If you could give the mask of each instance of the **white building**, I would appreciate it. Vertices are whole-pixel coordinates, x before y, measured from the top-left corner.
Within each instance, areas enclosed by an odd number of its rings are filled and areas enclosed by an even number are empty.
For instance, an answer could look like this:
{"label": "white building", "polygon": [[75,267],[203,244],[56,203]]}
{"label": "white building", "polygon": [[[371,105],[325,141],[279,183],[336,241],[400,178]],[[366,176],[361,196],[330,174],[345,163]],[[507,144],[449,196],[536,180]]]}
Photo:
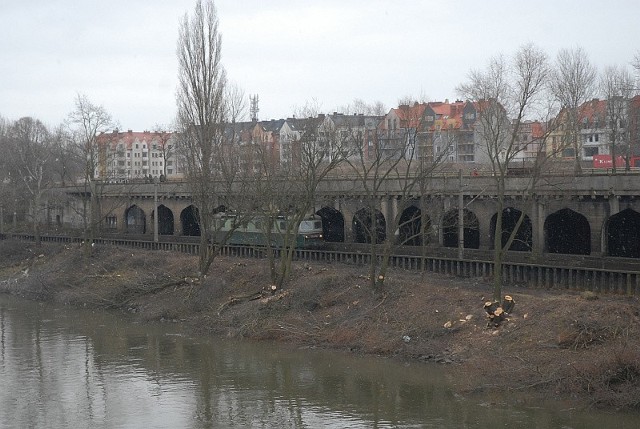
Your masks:
{"label": "white building", "polygon": [[111,133],[103,133],[98,136],[98,146],[100,150],[100,156],[98,172],[99,179],[122,180],[153,177],[170,179],[183,178],[183,173],[176,152],[174,134],[169,132],[134,132],[130,130],[126,132],[120,132],[116,130]]}

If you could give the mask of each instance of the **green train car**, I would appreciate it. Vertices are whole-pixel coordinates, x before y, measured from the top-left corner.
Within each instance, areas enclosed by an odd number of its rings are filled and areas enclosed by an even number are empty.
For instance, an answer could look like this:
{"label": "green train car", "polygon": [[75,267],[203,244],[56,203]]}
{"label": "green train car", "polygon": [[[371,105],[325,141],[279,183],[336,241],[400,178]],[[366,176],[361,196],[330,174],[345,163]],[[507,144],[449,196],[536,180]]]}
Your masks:
{"label": "green train car", "polygon": [[[284,217],[279,217],[274,221],[272,221],[270,231],[267,225],[269,221],[266,217],[254,217],[236,228],[227,242],[228,244],[245,245],[266,246],[268,242],[274,247],[282,247],[284,242],[289,220]],[[313,248],[320,247],[324,242],[323,236],[322,221],[317,218],[313,217],[301,221],[295,236],[295,248]],[[217,233],[220,240],[232,229],[236,220],[236,216],[223,216],[217,222],[225,222],[220,227]]]}

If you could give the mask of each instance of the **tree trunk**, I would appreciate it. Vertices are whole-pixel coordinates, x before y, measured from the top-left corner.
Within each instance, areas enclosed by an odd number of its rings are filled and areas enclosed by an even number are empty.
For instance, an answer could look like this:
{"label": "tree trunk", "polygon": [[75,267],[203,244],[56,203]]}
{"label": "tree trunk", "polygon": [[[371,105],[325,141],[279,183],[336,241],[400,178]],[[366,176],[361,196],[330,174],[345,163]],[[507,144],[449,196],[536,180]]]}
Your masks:
{"label": "tree trunk", "polygon": [[502,204],[499,204],[498,211],[496,218],[496,223],[494,237],[494,262],[493,285],[493,300],[498,302],[501,300],[502,284],[503,279],[502,272],[503,265],[504,249],[502,246]]}

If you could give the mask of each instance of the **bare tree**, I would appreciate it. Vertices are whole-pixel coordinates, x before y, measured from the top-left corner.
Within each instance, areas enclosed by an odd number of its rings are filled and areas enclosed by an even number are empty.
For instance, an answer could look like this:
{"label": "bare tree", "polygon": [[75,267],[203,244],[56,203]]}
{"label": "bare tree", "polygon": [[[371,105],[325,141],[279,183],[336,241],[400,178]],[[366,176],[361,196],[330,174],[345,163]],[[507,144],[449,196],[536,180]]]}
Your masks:
{"label": "bare tree", "polygon": [[[0,233],[4,233],[4,227],[5,213],[9,210],[13,211],[14,207],[14,199],[12,196],[12,190],[16,187],[11,185],[12,177],[10,170],[10,166],[6,157],[2,157],[0,160],[0,225],[1,229]],[[10,148],[10,144],[8,132],[10,122],[0,115],[0,150],[5,154]]]}
{"label": "bare tree", "polygon": [[54,180],[64,187],[68,184],[72,183],[77,177],[82,176],[82,168],[83,166],[82,157],[77,155],[77,148],[73,143],[71,135],[64,125],[60,125],[53,130],[52,135],[51,149],[54,156],[53,160]]}
{"label": "bare tree", "polygon": [[[494,276],[493,299],[500,302],[502,298],[502,266],[506,251],[510,249],[519,233],[525,218],[525,211],[521,212],[511,232],[503,230],[503,216],[507,187],[507,179],[510,165],[526,147],[520,140],[522,127],[529,118],[541,118],[541,123],[549,123],[549,119],[554,116],[553,104],[549,102],[551,96],[548,92],[546,83],[552,72],[546,54],[533,45],[525,45],[509,60],[501,56],[492,59],[485,70],[471,72],[467,82],[456,88],[462,96],[476,103],[478,107],[478,119],[476,128],[481,140],[481,145],[486,153],[495,183],[496,220],[494,242]],[[546,162],[553,154],[545,153],[547,130],[544,135],[539,137],[538,154],[533,161],[528,182],[523,182],[521,191],[524,196],[530,197],[534,194],[542,170]]]}
{"label": "bare tree", "polygon": [[[176,148],[174,142],[174,134],[170,131],[171,126],[160,124],[156,124],[153,128],[154,137],[160,157],[162,161],[162,175],[161,179],[166,179],[168,171],[169,163],[177,163],[176,154]],[[174,165],[173,167],[178,167]]]}
{"label": "bare tree", "polygon": [[385,106],[381,101],[376,101],[372,103],[368,103],[360,98],[355,98],[351,103],[341,107],[336,110],[341,111],[346,113],[359,114],[370,116],[382,116],[386,114],[388,110]]}
{"label": "bare tree", "polygon": [[316,117],[319,113],[323,111],[321,102],[320,102],[315,98],[310,99],[312,100],[307,100],[304,105],[300,106],[294,106],[292,110],[294,117],[299,118],[311,118]]}
{"label": "bare tree", "polygon": [[16,173],[24,186],[22,187],[29,206],[29,214],[31,218],[32,228],[36,244],[40,245],[41,240],[40,223],[40,218],[43,207],[43,195],[52,184],[52,162],[51,137],[48,129],[39,121],[29,117],[18,119],[10,128],[9,135],[13,144],[8,153]]}
{"label": "bare tree", "polygon": [[221,247],[227,242],[234,229],[243,222],[231,222],[231,229],[222,234],[223,223],[217,221],[222,211],[246,214],[246,207],[242,207],[242,201],[248,201],[247,182],[239,163],[240,154],[228,136],[228,126],[241,111],[234,97],[229,95],[225,70],[221,61],[221,38],[218,28],[218,17],[213,1],[197,1],[192,17],[186,14],[181,24],[177,46],[179,87],[177,93],[177,139],[180,159],[184,166],[194,202],[197,207],[200,230],[199,270],[201,275],[207,274]]}
{"label": "bare tree", "polygon": [[[429,146],[420,138],[425,104],[402,105],[397,109],[392,109],[386,119],[382,117],[375,118],[375,125],[368,130],[368,135],[364,139],[361,130],[354,127],[346,136],[351,142],[345,146],[356,150],[355,154],[346,153],[346,160],[362,192],[365,206],[356,212],[354,218],[355,241],[368,243],[370,251],[369,279],[372,287],[378,291],[384,285],[391,255],[396,246],[410,244],[426,245],[430,231],[424,208],[416,209],[417,197],[426,188],[429,177],[450,151],[451,147],[443,144],[443,150],[434,156],[433,145]],[[399,198],[391,200],[387,198],[386,187],[389,182],[401,190]],[[379,209],[380,201],[386,201],[386,205],[398,205],[384,214]],[[407,210],[414,205],[413,211],[407,217]]]}
{"label": "bare tree", "polygon": [[616,160],[618,156],[623,156],[625,160],[625,169],[630,170],[631,154],[631,147],[629,143],[630,138],[629,134],[630,128],[629,126],[631,110],[630,101],[634,94],[634,79],[627,69],[616,66],[609,66],[604,71],[600,79],[600,90],[606,101],[606,122],[605,127],[608,132],[608,138],[609,150],[612,161],[612,171],[616,173]]}
{"label": "bare tree", "polygon": [[225,89],[226,92],[225,97],[226,108],[229,122],[234,123],[243,121],[247,111],[247,104],[244,90],[240,86],[235,83],[228,83]]}
{"label": "bare tree", "polygon": [[98,179],[99,168],[104,168],[108,160],[104,160],[104,152],[100,147],[97,140],[98,135],[116,126],[111,116],[102,106],[94,104],[84,95],[78,94],[75,101],[75,107],[67,119],[67,126],[74,149],[73,151],[83,167],[81,173],[80,182],[76,185],[79,190],[75,193],[81,200],[80,214],[83,222],[83,233],[84,241],[88,255],[90,255],[93,242],[101,223],[103,216],[100,206],[100,195],[105,184]]}
{"label": "bare tree", "polygon": [[[299,226],[307,216],[314,215],[318,185],[342,164],[349,149],[348,140],[335,129],[324,129],[321,135],[317,127],[321,124],[321,118],[317,117],[313,119],[306,119],[302,125],[303,133],[298,144],[298,154],[295,162],[280,167],[284,176],[289,178],[288,182],[293,188],[288,195],[298,195],[294,203],[288,198],[288,205],[284,205],[288,221],[287,235],[281,256],[278,282],[281,286],[288,280],[291,273],[291,264]],[[281,194],[287,197],[287,193]]]}
{"label": "bare tree", "polygon": [[550,77],[551,89],[563,110],[565,116],[565,139],[570,145],[562,144],[572,149],[575,160],[575,171],[580,173],[582,156],[581,152],[579,110],[582,104],[593,97],[596,90],[597,76],[597,69],[590,61],[586,52],[580,47],[572,49],[563,49],[559,51],[556,60],[556,66]]}

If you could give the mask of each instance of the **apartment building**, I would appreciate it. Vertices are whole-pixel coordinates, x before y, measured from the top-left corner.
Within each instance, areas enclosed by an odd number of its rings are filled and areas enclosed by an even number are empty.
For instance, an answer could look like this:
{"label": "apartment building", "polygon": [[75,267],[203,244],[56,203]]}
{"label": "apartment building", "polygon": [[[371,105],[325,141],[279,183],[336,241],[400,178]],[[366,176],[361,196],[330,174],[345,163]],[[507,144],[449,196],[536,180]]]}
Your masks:
{"label": "apartment building", "polygon": [[99,158],[98,175],[100,179],[117,180],[126,180],[140,178],[182,178],[184,173],[176,155],[174,134],[170,132],[134,132],[129,129],[126,133],[115,130],[110,133],[102,133],[96,137],[99,150]]}

